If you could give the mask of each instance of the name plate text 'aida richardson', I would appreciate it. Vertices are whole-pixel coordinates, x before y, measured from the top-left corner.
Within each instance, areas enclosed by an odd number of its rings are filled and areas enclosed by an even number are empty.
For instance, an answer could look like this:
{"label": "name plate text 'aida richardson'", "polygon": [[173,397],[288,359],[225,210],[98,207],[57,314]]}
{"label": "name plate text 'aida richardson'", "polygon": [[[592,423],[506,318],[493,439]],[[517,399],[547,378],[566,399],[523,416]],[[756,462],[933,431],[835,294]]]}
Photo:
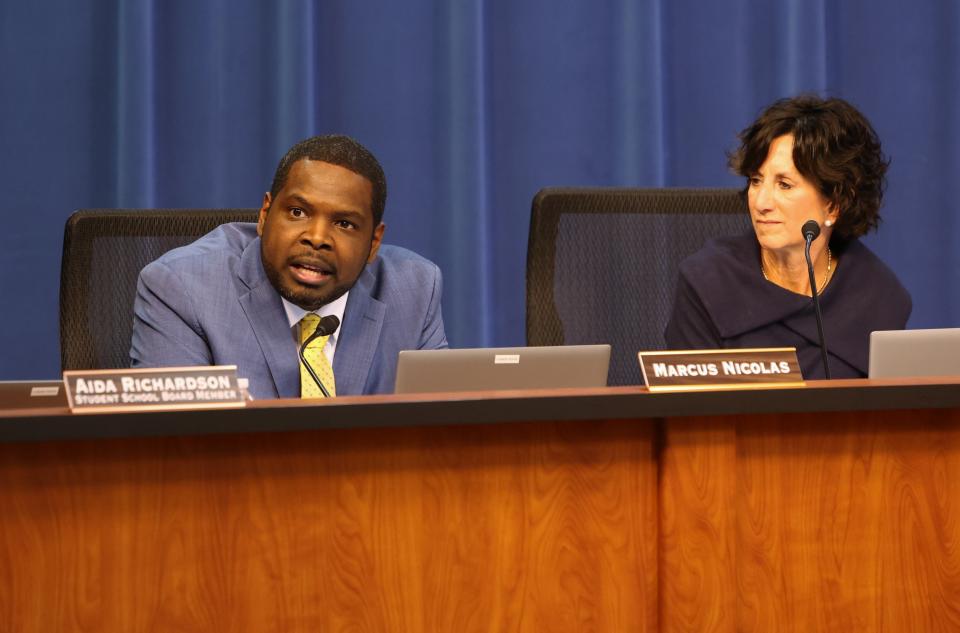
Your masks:
{"label": "name plate text 'aida richardson'", "polygon": [[649,391],[685,391],[727,389],[746,389],[805,386],[794,349],[784,348],[700,350],[640,352],[639,359],[644,379]]}
{"label": "name plate text 'aida richardson'", "polygon": [[245,406],[244,395],[238,383],[235,366],[193,367],[73,371],[66,371],[63,375],[69,406],[74,413],[116,411],[178,410],[235,407]]}

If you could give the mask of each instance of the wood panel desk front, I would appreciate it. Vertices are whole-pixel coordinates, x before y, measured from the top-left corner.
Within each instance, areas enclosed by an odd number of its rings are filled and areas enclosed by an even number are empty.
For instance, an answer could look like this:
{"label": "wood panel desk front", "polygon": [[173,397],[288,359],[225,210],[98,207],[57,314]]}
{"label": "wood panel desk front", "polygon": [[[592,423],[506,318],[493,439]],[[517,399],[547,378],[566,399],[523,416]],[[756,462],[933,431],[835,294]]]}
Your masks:
{"label": "wood panel desk front", "polygon": [[649,395],[643,388],[348,398],[307,406],[297,401],[259,402],[244,411],[73,416],[61,410],[0,412],[0,631],[943,631],[960,629],[960,383],[836,381],[794,390]]}

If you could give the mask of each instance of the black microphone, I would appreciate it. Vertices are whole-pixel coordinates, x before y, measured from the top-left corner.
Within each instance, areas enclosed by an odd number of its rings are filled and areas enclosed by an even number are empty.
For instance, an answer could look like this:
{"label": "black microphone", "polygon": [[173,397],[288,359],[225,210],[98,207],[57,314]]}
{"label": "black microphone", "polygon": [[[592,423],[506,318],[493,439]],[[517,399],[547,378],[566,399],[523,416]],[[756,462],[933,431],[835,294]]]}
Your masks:
{"label": "black microphone", "polygon": [[814,306],[822,360],[826,379],[830,379],[831,377],[828,360],[827,349],[823,328],[822,317],[814,271],[810,253],[812,241],[818,237],[821,231],[818,223],[814,220],[808,220],[802,227],[802,234],[805,239],[805,253]]}
{"label": "black microphone", "polygon": [[334,315],[329,315],[321,318],[315,330],[303,343],[299,349],[299,358],[306,368],[311,377],[320,389],[325,397],[330,398],[330,394],[310,364],[306,359],[304,353],[309,344],[317,338],[332,335],[336,330],[340,323],[339,318]]}

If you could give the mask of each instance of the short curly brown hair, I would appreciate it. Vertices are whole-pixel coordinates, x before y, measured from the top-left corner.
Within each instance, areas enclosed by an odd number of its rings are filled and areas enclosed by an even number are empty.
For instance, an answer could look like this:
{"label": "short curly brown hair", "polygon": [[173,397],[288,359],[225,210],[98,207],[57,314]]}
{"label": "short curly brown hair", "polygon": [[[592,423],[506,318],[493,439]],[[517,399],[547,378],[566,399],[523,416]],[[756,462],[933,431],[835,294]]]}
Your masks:
{"label": "short curly brown hair", "polygon": [[757,173],[767,157],[770,145],[775,139],[785,135],[793,135],[793,161],[800,174],[814,185],[840,212],[833,235],[843,243],[877,228],[880,221],[879,211],[886,186],[885,175],[890,162],[882,153],[879,139],[869,121],[852,105],[838,97],[825,99],[812,95],[802,95],[777,101],[771,105],[748,127],[739,134],[741,144],[729,157],[729,165],[735,173],[748,179]]}

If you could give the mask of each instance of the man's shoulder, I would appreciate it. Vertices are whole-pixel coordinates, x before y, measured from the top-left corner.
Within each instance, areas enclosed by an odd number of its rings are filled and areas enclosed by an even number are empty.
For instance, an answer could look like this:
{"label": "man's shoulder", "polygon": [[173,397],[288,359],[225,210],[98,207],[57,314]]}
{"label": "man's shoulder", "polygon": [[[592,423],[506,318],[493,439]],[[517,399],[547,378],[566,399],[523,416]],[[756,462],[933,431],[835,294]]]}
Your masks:
{"label": "man's shoulder", "polygon": [[417,305],[430,302],[434,297],[439,295],[442,284],[442,277],[439,267],[428,259],[408,249],[391,245],[382,245],[375,260],[370,264],[355,286],[359,290],[379,300],[394,306]]}
{"label": "man's shoulder", "polygon": [[378,256],[386,261],[393,263],[411,262],[431,266],[436,265],[425,257],[409,249],[399,246],[387,244],[383,244],[378,251]]}
{"label": "man's shoulder", "polygon": [[141,282],[156,292],[175,291],[180,293],[207,292],[214,287],[219,292],[236,286],[231,282],[244,277],[244,262],[250,258],[243,256],[246,250],[257,238],[256,223],[228,223],[220,226],[190,244],[170,250],[143,268],[139,277]]}
{"label": "man's shoulder", "polygon": [[239,258],[250,243],[257,238],[256,223],[228,223],[222,225],[191,243],[168,251],[155,261],[171,267],[190,267],[200,262],[206,265],[218,260],[225,261]]}
{"label": "man's shoulder", "polygon": [[382,245],[379,250],[377,258],[374,263],[376,269],[375,273],[382,274],[439,275],[439,267],[428,259],[409,249],[393,245]]}

